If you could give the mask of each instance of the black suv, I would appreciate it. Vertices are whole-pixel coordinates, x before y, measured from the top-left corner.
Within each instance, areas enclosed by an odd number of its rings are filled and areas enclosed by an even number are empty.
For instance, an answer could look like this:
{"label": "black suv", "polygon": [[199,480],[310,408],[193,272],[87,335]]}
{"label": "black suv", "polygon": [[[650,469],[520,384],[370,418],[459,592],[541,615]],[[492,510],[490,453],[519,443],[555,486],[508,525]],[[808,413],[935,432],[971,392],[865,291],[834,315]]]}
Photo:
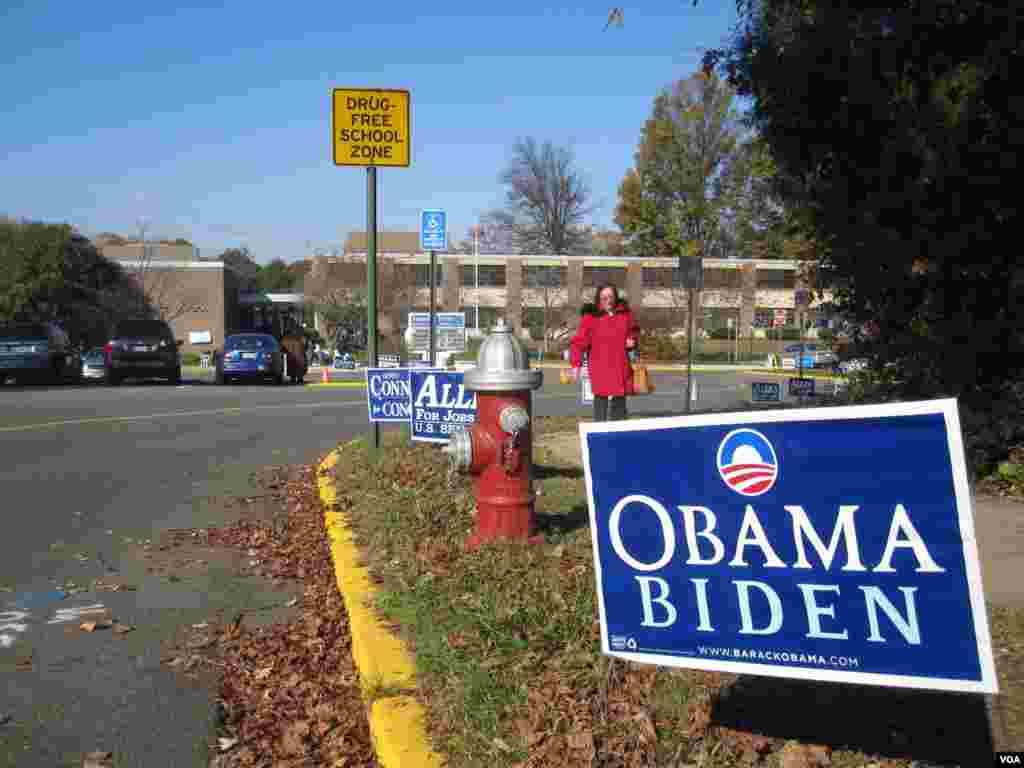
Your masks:
{"label": "black suv", "polygon": [[127,377],[148,378],[163,378],[176,385],[181,381],[181,362],[177,343],[168,324],[159,320],[123,320],[116,325],[111,339],[105,347],[108,383],[115,386]]}

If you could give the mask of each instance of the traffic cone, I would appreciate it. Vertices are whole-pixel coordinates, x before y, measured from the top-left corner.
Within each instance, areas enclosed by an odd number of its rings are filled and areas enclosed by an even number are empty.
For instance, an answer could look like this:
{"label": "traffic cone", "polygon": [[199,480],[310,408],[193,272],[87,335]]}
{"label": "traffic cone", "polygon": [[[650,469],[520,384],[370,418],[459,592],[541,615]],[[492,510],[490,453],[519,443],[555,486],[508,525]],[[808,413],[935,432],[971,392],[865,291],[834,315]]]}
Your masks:
{"label": "traffic cone", "polygon": [[322,370],[321,383],[326,384],[330,383],[329,373],[327,367],[323,367]]}

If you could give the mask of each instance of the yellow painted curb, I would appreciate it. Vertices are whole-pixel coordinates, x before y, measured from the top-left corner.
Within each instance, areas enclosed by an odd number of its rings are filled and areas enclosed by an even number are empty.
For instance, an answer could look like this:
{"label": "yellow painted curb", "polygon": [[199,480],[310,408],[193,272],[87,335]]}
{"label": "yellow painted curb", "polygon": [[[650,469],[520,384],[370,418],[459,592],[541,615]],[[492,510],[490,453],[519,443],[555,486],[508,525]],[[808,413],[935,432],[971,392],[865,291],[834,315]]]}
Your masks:
{"label": "yellow painted curb", "polygon": [[[348,612],[353,656],[357,668],[364,697],[382,689],[411,691],[416,685],[413,658],[402,641],[387,630],[373,609],[375,590],[343,514],[336,509],[337,496],[334,479],[327,474],[341,459],[340,449],[335,449],[319,465],[318,484],[338,587]],[[369,726],[378,759],[384,768],[433,768],[444,762],[430,747],[425,728],[425,711],[415,699],[405,695],[378,698],[370,703]]]}
{"label": "yellow painted curb", "polygon": [[380,763],[388,768],[395,766],[413,766],[428,768],[443,765],[440,757],[431,750],[426,735],[424,710],[421,705],[409,695],[377,699],[372,706],[370,716],[370,728],[376,754]]}
{"label": "yellow painted curb", "polygon": [[[776,376],[790,378],[798,378],[798,372],[795,368],[791,371],[759,370],[753,369],[741,371],[739,372],[749,375],[755,375]],[[843,381],[845,377],[822,374],[812,374],[804,372],[803,378],[807,378],[826,381]]]}

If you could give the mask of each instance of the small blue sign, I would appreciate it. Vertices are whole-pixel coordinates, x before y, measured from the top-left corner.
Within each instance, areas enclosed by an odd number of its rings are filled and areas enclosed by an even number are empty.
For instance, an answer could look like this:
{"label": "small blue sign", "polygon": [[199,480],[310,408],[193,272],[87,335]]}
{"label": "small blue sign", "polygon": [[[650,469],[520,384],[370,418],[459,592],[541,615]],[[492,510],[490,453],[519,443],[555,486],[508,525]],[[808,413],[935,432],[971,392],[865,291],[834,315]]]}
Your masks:
{"label": "small blue sign", "polygon": [[398,368],[368,368],[366,372],[368,413],[370,422],[379,422],[392,423],[396,422],[407,423],[411,420],[411,404],[410,370]]}
{"label": "small blue sign", "polygon": [[411,440],[422,442],[446,443],[452,433],[460,431],[477,420],[477,395],[464,389],[463,372],[444,371],[437,369],[411,369]]}
{"label": "small blue sign", "polygon": [[780,402],[782,398],[781,384],[778,382],[752,382],[752,401],[757,402]]}
{"label": "small blue sign", "polygon": [[425,209],[421,211],[420,228],[420,248],[424,251],[447,251],[447,229],[446,212],[438,209]]}
{"label": "small blue sign", "polygon": [[580,425],[593,542],[603,653],[637,662],[745,674],[993,694],[997,686],[974,527],[972,505],[956,400],[731,414],[713,414]]}
{"label": "small blue sign", "polygon": [[788,381],[789,394],[792,396],[815,396],[815,380],[806,378],[790,378]]}

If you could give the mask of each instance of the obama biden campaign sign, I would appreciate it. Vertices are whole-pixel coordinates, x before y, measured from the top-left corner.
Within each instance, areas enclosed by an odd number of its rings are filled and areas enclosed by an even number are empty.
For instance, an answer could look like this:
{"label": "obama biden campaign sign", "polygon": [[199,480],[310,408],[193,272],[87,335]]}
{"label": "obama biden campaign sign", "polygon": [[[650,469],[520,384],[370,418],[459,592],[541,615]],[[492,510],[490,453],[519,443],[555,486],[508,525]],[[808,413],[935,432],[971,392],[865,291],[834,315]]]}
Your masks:
{"label": "obama biden campaign sign", "polygon": [[983,693],[997,692],[956,400],[924,402],[587,423],[580,426],[594,549],[603,652],[638,662],[772,676]]}

